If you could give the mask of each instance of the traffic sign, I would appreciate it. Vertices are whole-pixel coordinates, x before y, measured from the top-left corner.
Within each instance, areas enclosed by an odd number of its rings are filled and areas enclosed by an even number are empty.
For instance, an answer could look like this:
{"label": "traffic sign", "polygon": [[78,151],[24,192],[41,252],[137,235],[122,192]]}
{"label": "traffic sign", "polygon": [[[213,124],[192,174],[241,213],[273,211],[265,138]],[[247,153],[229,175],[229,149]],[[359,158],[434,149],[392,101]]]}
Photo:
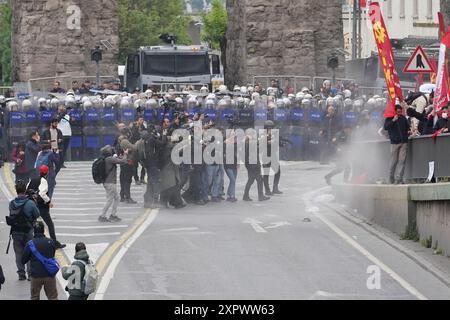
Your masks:
{"label": "traffic sign", "polygon": [[403,70],[404,73],[432,73],[436,72],[433,66],[424,51],[421,46],[418,46],[406,65],[405,66]]}

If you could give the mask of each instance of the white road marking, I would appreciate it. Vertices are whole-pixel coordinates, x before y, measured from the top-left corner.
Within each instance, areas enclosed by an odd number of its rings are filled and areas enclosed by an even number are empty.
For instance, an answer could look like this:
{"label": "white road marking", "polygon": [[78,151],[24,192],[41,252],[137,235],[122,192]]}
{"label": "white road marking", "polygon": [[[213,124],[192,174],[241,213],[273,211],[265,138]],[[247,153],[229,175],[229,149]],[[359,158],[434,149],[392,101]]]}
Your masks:
{"label": "white road marking", "polygon": [[[52,213],[51,216],[54,217],[59,217],[78,216],[83,217],[92,216],[100,216],[100,213],[81,213],[77,214],[71,213]],[[120,209],[119,211],[119,216],[124,215],[135,215],[140,214],[137,212],[120,212]]]}
{"label": "white road marking", "polygon": [[122,234],[119,232],[113,232],[111,233],[100,233],[84,234],[76,233],[78,234],[66,233],[56,233],[57,236],[78,237],[88,237],[107,236],[113,236]]}
{"label": "white road marking", "polygon": [[[111,243],[86,243],[87,252],[88,252],[90,260],[95,263],[100,258],[103,253],[108,247]],[[70,257],[70,261],[73,262],[73,258],[75,254],[75,244],[67,244],[67,247],[63,249],[67,257]]]}
{"label": "white road marking", "polygon": [[[55,206],[52,210],[52,212],[63,211],[102,211],[103,209],[103,207],[99,208],[100,207],[95,208],[91,207],[92,208],[80,208],[74,207],[70,208],[62,207]],[[141,209],[140,207],[117,207],[121,210],[132,210]]]}
{"label": "white road marking", "polygon": [[283,222],[275,222],[270,225],[271,226],[263,227],[266,229],[272,229],[277,228],[283,226],[287,226],[292,225],[291,223],[286,221],[281,221]]}
{"label": "white road marking", "polygon": [[101,229],[120,228],[125,228],[129,226],[127,225],[117,225],[109,224],[111,225],[91,226],[65,226],[57,225],[58,229],[78,229],[82,230],[89,229]]}
{"label": "white road marking", "polygon": [[[84,219],[79,220],[75,220],[57,219],[53,219],[53,222],[64,223],[97,223],[98,221],[97,219],[87,220],[88,219],[82,220]],[[122,221],[127,222],[133,221],[133,219],[122,219]],[[0,223],[2,223],[1,221]]]}
{"label": "white road marking", "polygon": [[192,231],[200,229],[197,227],[189,227],[187,228],[176,228],[170,229],[158,230],[161,232],[170,232],[187,231]]}
{"label": "white road marking", "polygon": [[114,276],[115,271],[119,263],[128,250],[133,244],[142,234],[155,219],[159,213],[159,209],[154,209],[149,215],[141,226],[136,231],[121,247],[110,263],[99,283],[97,291],[94,300],[103,300],[105,294],[110,282]]}
{"label": "white road marking", "polygon": [[311,200],[317,194],[329,189],[331,187],[325,187],[314,191],[304,194],[303,199],[307,208],[317,208],[317,211],[311,211],[324,223],[339,236],[344,240],[368,259],[380,268],[392,278],[396,281],[405,289],[410,293],[420,300],[426,300],[428,299],[409,283],[390,268],[373,255],[342,230],[326,218],[320,213],[318,208],[314,206]]}
{"label": "white road marking", "polygon": [[262,222],[252,218],[247,218],[241,223],[250,224],[257,233],[267,233],[267,231],[259,224],[262,224]]}

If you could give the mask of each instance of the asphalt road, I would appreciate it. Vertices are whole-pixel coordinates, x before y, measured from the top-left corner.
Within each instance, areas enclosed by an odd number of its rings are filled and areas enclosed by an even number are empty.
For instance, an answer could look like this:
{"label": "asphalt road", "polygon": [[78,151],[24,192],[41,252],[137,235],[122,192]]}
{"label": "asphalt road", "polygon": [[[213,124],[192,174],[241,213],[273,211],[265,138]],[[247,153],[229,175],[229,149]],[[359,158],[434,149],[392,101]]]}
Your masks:
{"label": "asphalt road", "polygon": [[[96,220],[105,200],[102,187],[94,184],[90,176],[90,163],[71,163],[58,177],[52,214],[60,241],[68,244],[65,255],[72,258],[74,243],[84,241],[93,260],[100,265],[103,276],[96,299],[450,299],[450,287],[402,253],[366,230],[344,218],[328,207],[330,199],[323,177],[332,167],[309,162],[289,163],[282,167],[281,188],[284,194],[262,203],[256,201],[251,203],[240,201],[233,204],[226,202],[204,206],[190,206],[181,210],[165,209],[146,211],[142,208],[142,187],[133,186],[133,196],[141,203],[133,206],[122,204],[118,214],[125,220],[115,225],[101,225]],[[12,254],[4,256],[7,237],[7,227],[0,223],[0,261],[9,280],[0,293],[0,299],[29,299],[28,284],[16,280]],[[237,195],[241,199],[246,176],[245,170],[240,170],[238,178]],[[0,206],[6,208],[7,202],[4,194],[0,194]],[[450,261],[443,265],[450,270]],[[256,185],[252,197],[256,199]],[[60,289],[60,299],[65,297]],[[5,172],[1,179],[5,184]]]}

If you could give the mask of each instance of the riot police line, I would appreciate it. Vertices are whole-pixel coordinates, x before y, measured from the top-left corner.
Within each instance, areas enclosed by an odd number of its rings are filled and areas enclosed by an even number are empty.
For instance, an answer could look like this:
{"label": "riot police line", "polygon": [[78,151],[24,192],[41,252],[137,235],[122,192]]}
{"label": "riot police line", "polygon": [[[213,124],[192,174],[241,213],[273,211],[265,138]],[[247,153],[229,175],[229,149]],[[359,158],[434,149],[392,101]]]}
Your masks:
{"label": "riot police line", "polygon": [[262,93],[254,92],[251,87],[244,87],[230,91],[222,86],[216,93],[198,92],[152,92],[148,89],[145,93],[86,96],[76,96],[69,91],[65,97],[46,99],[45,98],[7,101],[0,96],[0,104],[2,111],[2,137],[3,157],[8,154],[17,143],[25,140],[31,131],[38,129],[42,132],[53,118],[58,115],[58,107],[64,106],[71,119],[72,136],[70,142],[71,160],[92,160],[98,155],[98,151],[102,146],[113,144],[117,134],[117,123],[129,124],[142,116],[147,125],[160,125],[165,118],[171,121],[182,114],[191,119],[196,113],[201,113],[204,117],[222,128],[239,128],[262,127],[266,120],[273,121],[283,137],[291,142],[281,152],[281,159],[286,160],[319,160],[324,138],[321,136],[327,111],[330,106],[334,108],[341,126],[346,125],[353,127],[360,125],[372,124],[373,128],[367,131],[368,135],[374,133],[382,124],[382,114],[386,99],[380,96],[351,98],[351,92],[339,92],[335,95],[326,97],[320,94],[313,96],[307,88],[303,88],[301,92],[277,97],[277,93],[269,88]]}

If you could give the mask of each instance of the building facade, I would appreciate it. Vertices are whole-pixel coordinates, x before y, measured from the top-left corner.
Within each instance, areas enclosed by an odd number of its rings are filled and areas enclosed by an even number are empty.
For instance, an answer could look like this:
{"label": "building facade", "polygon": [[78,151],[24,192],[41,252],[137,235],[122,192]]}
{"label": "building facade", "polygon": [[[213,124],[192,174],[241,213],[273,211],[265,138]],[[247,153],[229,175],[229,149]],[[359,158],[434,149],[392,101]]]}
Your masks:
{"label": "building facade", "polygon": [[[441,8],[440,0],[380,0],[379,3],[382,9],[383,16],[391,39],[418,38],[438,38],[439,27],[437,14]],[[376,52],[376,45],[374,39],[368,14],[368,5],[372,1],[368,0],[366,9],[362,9],[362,16],[360,42],[361,58],[365,58],[371,55],[371,52]],[[346,51],[352,53],[353,23],[353,0],[345,0],[343,6],[344,41]]]}

